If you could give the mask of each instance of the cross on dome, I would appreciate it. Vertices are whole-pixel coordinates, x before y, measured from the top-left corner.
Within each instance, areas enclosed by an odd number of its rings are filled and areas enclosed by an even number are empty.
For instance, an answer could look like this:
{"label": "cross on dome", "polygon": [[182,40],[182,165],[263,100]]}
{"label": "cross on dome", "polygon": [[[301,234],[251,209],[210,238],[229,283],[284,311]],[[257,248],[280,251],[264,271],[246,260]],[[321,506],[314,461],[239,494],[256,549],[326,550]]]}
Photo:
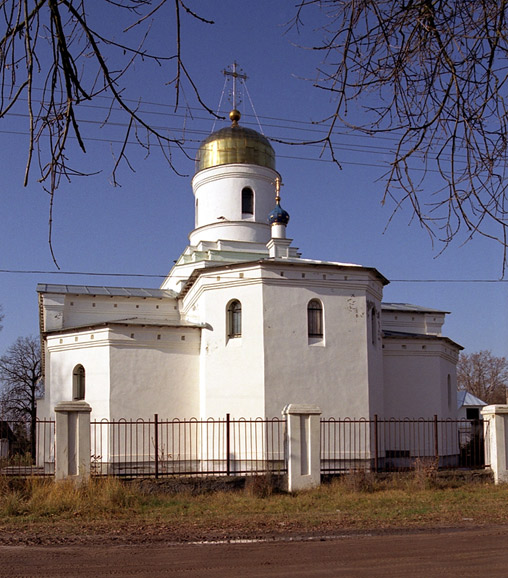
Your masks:
{"label": "cross on dome", "polygon": [[239,78],[245,82],[248,78],[246,74],[237,70],[238,65],[235,60],[229,69],[224,69],[223,72],[224,76],[228,77],[229,75],[233,81],[232,96],[232,100],[233,110],[236,110],[239,103],[237,103],[237,79]]}

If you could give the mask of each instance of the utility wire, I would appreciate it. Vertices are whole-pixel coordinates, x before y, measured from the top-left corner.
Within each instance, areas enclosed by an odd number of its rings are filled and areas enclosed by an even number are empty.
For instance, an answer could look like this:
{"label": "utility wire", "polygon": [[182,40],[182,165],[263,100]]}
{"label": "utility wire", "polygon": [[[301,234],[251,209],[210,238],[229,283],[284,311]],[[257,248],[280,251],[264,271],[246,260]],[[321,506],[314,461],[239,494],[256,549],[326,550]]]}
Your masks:
{"label": "utility wire", "polygon": [[[342,150],[349,153],[354,152],[367,155],[377,154],[380,155],[386,155],[387,151],[385,148],[368,145],[371,151],[360,148],[353,148],[359,145],[333,144],[334,150]],[[286,155],[280,153],[276,155],[278,159],[284,159],[333,164],[333,160],[325,158],[304,156]],[[383,163],[355,161],[350,161],[340,158],[340,164],[344,165],[370,167],[386,169],[390,166],[388,162]],[[91,137],[83,137],[84,142],[98,142],[118,144],[124,144],[123,140],[119,139]],[[0,134],[7,134],[28,135],[28,132],[22,131],[0,130]],[[412,170],[439,173],[438,169],[432,169],[421,167],[414,167]],[[186,148],[189,152],[197,152],[199,146],[191,146],[187,145]],[[320,144],[306,144],[304,148],[322,148]],[[189,139],[186,142],[200,143],[202,139],[197,140]],[[202,134],[204,138],[208,134],[204,131],[192,131]],[[136,145],[140,143],[132,140],[129,144]],[[69,135],[69,138],[75,140],[75,136]],[[81,121],[85,123],[91,121]],[[297,144],[292,146],[299,146]]]}
{"label": "utility wire", "polygon": [[[327,135],[327,128],[318,122],[306,121],[277,117],[262,116],[258,118],[276,122],[263,123],[263,126],[276,129],[312,133],[313,136],[308,135],[292,138],[276,136],[267,137],[280,142],[286,146],[294,146],[319,139]],[[394,153],[381,146],[372,145],[372,136],[352,131],[345,127],[334,131],[334,138],[367,139],[368,144],[354,144],[350,142],[332,143],[335,150],[369,154],[373,152],[382,155]],[[162,116],[166,117],[188,119],[186,114],[170,111],[170,105],[159,103],[150,102],[143,103],[138,110],[139,114]],[[171,134],[186,133],[193,133],[202,138],[198,140],[183,138],[186,143],[191,142],[199,143],[203,138],[211,133],[204,129],[191,129],[180,127],[170,127],[166,125],[153,125],[158,131],[167,131]],[[103,110],[109,114],[113,111],[121,111],[106,106],[87,104],[81,104],[83,109]],[[278,155],[278,157],[300,160],[317,161],[332,163],[331,159],[286,156]],[[400,141],[393,132],[393,136],[381,134],[375,135],[376,140],[388,141],[395,144]],[[388,163],[378,165],[378,164],[344,161],[340,163],[364,166],[372,166],[384,168],[388,167]],[[92,120],[83,118],[78,120],[78,124],[93,124],[104,126],[104,120]],[[128,124],[123,122],[114,122],[110,120],[105,124],[112,127],[127,129]],[[84,140],[92,140],[100,142],[115,142],[123,144],[124,140],[101,139],[84,137]],[[245,114],[243,124],[255,126],[256,122],[245,122],[245,118],[252,117],[255,121],[259,122],[257,115]],[[143,104],[169,110],[160,112],[144,109]],[[11,112],[9,116],[15,117],[28,118],[28,114]],[[211,121],[210,117],[196,116],[192,117],[197,121]],[[316,147],[322,150],[322,143],[305,144],[306,147]],[[202,109],[195,107],[186,107],[185,111],[197,111],[203,113]],[[218,111],[219,114],[227,114],[223,111]],[[463,155],[464,161],[467,155]],[[24,132],[18,134],[29,134]]]}
{"label": "utility wire", "polygon": [[137,277],[160,278],[164,279],[168,275],[145,274],[107,273],[90,272],[68,271],[55,271],[33,270],[0,269],[0,274],[22,274],[55,275],[71,275],[92,276],[115,277]]}
{"label": "utility wire", "polygon": [[[164,279],[167,275],[149,274],[109,273],[88,272],[80,271],[58,271],[36,270],[12,269],[0,269],[0,274],[27,274],[50,275],[71,275],[109,277],[125,277],[155,278]],[[508,279],[390,279],[390,283],[508,283]]]}

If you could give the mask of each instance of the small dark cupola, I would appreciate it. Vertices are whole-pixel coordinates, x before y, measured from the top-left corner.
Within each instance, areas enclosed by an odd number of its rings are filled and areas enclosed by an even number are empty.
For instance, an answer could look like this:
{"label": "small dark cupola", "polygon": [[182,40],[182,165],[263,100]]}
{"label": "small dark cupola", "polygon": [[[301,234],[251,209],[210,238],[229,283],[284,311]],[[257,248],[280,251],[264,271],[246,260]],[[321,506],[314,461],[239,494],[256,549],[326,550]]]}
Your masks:
{"label": "small dark cupola", "polygon": [[268,217],[268,221],[270,225],[281,225],[285,227],[288,223],[290,219],[289,213],[283,209],[280,205],[280,187],[281,183],[280,178],[276,178],[276,195],[275,199],[276,203],[276,207],[272,210]]}

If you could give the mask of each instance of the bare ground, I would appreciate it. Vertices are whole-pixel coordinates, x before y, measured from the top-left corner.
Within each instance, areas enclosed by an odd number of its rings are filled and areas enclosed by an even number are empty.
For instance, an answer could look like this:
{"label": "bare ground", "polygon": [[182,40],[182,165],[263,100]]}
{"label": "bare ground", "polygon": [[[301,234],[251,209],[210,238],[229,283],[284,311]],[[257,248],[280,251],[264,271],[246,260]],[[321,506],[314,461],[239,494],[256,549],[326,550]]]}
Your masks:
{"label": "bare ground", "polygon": [[[175,530],[160,526],[156,535],[142,528],[118,528],[119,534],[103,534],[100,527],[95,533],[79,536],[48,536],[34,535],[31,546],[0,545],[0,576],[50,576],[54,577],[87,576],[186,576],[210,578],[239,575],[246,578],[257,577],[337,576],[372,577],[428,577],[441,576],[466,578],[481,575],[497,578],[507,576],[508,554],[508,526],[489,526],[481,528],[439,529],[398,533],[348,533],[331,536],[324,535],[304,538],[270,535],[266,541],[203,543],[189,542],[185,544],[174,542]],[[54,545],[33,545],[38,540],[44,540]],[[3,543],[9,542],[9,534],[2,531]],[[22,541],[27,544],[31,541],[25,536]],[[55,545],[60,540],[64,545]],[[11,536],[11,543],[17,541]]]}
{"label": "bare ground", "polygon": [[[480,531],[484,526],[476,520],[466,518],[453,524],[419,523],[416,527],[407,526],[398,528],[390,524],[385,527],[381,525],[349,524],[338,523],[336,519],[327,519],[320,518],[318,522],[311,522],[306,514],[299,519],[292,516],[288,518],[261,515],[248,520],[235,518],[218,518],[193,521],[188,518],[173,522],[153,521],[145,522],[114,519],[99,521],[81,521],[77,519],[30,523],[25,521],[0,525],[0,546],[83,546],[87,547],[100,546],[156,544],[182,544],[186,543],[248,540],[278,541],[326,539],[331,536],[365,535],[416,534],[423,532],[463,531],[472,530]],[[497,524],[493,527],[508,530],[508,525]]]}

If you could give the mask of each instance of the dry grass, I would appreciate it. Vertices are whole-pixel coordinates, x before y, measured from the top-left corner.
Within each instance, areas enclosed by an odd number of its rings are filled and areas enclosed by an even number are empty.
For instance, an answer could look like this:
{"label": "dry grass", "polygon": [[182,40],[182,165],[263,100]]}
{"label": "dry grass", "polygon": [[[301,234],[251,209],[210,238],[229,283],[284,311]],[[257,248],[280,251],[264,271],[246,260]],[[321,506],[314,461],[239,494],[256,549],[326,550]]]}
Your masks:
{"label": "dry grass", "polygon": [[38,532],[48,537],[98,532],[108,535],[121,533],[123,537],[162,536],[185,540],[218,537],[244,537],[275,534],[330,533],[361,529],[370,530],[475,525],[507,523],[508,515],[508,487],[485,482],[473,484],[438,484],[431,465],[423,463],[421,470],[409,475],[380,479],[367,472],[353,472],[313,490],[293,495],[277,492],[270,477],[249,480],[244,491],[219,491],[194,495],[189,492],[149,494],[132,485],[115,479],[95,480],[81,486],[34,479],[16,483],[0,478],[0,543],[24,532],[31,537]]}
{"label": "dry grass", "polygon": [[0,477],[0,519],[4,519],[11,517],[22,517],[34,520],[44,518],[62,518],[89,513],[91,517],[102,517],[106,515],[114,515],[123,513],[130,505],[136,502],[136,495],[128,486],[113,478],[96,482],[90,482],[81,486],[68,482],[55,483],[52,481],[33,478],[21,481],[13,481]]}

